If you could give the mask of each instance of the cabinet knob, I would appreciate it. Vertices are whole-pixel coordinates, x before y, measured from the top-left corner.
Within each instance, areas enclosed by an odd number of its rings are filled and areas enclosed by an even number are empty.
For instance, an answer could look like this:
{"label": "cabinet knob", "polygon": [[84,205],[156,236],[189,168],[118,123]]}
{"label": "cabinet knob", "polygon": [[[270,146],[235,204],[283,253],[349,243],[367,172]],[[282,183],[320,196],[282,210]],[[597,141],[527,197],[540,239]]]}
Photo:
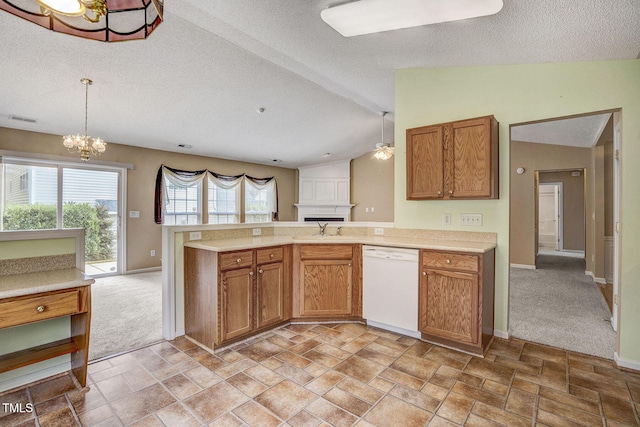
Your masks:
{"label": "cabinet knob", "polygon": [[253,276],[254,274],[254,272],[252,271],[248,273],[250,274],[248,275]]}
{"label": "cabinet knob", "polygon": [[451,260],[450,259],[446,259],[445,263],[448,264],[452,263],[451,262]]}
{"label": "cabinet knob", "polygon": [[241,258],[237,258],[236,262],[239,263],[243,260]]}
{"label": "cabinet knob", "polygon": [[41,313],[45,311],[45,306],[41,305],[36,308],[37,312]]}
{"label": "cabinet knob", "polygon": [[260,270],[259,268],[258,273],[262,274],[264,272],[261,268]]}
{"label": "cabinet knob", "polygon": [[449,190],[448,192],[451,196],[453,194],[453,190]]}
{"label": "cabinet knob", "polygon": [[270,258],[274,258],[275,256],[274,252],[273,254],[272,252],[270,255]]}
{"label": "cabinet knob", "polygon": [[426,276],[427,274],[424,270],[422,273],[423,276]]}
{"label": "cabinet knob", "polygon": [[437,195],[442,195],[442,191],[437,191]]}
{"label": "cabinet knob", "polygon": [[348,266],[351,267],[352,265],[352,263],[348,263]]}

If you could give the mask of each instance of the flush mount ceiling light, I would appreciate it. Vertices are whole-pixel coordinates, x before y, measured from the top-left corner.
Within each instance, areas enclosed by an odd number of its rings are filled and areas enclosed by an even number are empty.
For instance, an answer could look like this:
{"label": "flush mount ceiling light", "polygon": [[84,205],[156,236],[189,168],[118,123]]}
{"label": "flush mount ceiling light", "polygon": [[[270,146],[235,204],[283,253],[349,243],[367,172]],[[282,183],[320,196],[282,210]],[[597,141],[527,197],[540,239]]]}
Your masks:
{"label": "flush mount ceiling light", "polygon": [[379,160],[387,160],[391,158],[394,153],[394,147],[390,146],[390,144],[384,142],[384,118],[388,112],[381,112],[382,122],[382,133],[381,142],[376,144],[376,149],[374,153],[374,157]]}
{"label": "flush mount ceiling light", "polygon": [[348,37],[439,23],[490,15],[498,13],[503,8],[503,0],[360,0],[328,8],[321,12],[322,19],[342,35]]}
{"label": "flush mount ceiling light", "polygon": [[95,40],[107,42],[122,41],[147,38],[162,21],[164,0],[0,0],[0,9],[4,10],[17,16],[53,31]]}
{"label": "flush mount ceiling light", "polygon": [[77,134],[75,135],[68,135],[63,137],[63,145],[71,152],[75,152],[80,153],[81,160],[85,162],[89,160],[90,155],[98,156],[106,151],[106,143],[100,138],[92,138],[87,135],[88,109],[88,87],[93,84],[92,80],[85,78],[81,79],[81,83],[85,85],[85,120],[84,135]]}

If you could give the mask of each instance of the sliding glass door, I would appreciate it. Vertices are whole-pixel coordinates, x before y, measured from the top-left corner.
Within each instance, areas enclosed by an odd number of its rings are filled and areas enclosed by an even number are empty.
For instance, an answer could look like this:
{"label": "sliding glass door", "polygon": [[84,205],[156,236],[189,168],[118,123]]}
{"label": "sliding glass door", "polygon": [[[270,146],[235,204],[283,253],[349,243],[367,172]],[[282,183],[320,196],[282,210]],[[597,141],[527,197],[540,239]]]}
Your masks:
{"label": "sliding glass door", "polygon": [[122,211],[124,169],[104,167],[93,165],[72,166],[36,161],[17,161],[12,163],[3,161],[0,177],[0,229],[4,231],[9,230],[21,230],[67,228],[85,228],[85,272],[91,276],[118,274],[123,271],[122,258],[124,252],[122,247],[123,233],[120,226]]}
{"label": "sliding glass door", "polygon": [[118,192],[119,172],[85,169],[63,168],[62,173],[62,228],[85,228],[85,273],[92,275],[110,274],[119,272],[117,255],[118,251]]}

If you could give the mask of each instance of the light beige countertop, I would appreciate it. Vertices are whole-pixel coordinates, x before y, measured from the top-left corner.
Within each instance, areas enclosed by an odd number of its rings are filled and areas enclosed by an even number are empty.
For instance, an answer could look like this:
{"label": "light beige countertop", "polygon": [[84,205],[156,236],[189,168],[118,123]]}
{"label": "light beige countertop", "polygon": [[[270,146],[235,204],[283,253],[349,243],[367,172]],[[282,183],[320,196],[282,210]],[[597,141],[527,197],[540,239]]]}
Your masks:
{"label": "light beige countertop", "polygon": [[0,276],[0,299],[33,294],[94,284],[95,280],[86,275],[81,271],[76,268],[68,268],[66,269],[2,276]]}
{"label": "light beige countertop", "polygon": [[227,239],[204,241],[189,241],[183,246],[218,252],[259,248],[287,244],[361,244],[403,248],[428,249],[450,251],[478,253],[484,253],[496,247],[496,243],[464,241],[402,237],[365,235],[355,236],[342,235],[338,236],[327,235],[323,236],[304,236],[266,236],[250,238]]}

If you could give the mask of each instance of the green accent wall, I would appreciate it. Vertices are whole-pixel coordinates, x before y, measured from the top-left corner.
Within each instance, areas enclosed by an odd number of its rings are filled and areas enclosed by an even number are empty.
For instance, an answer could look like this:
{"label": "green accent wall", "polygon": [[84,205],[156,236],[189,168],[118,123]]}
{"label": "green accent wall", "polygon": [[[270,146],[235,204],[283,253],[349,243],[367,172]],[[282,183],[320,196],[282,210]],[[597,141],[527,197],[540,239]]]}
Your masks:
{"label": "green accent wall", "polygon": [[[619,330],[618,356],[625,361],[640,363],[640,340],[637,334],[637,327],[640,323],[640,288],[636,283],[640,273],[640,263],[636,254],[640,252],[640,183],[635,172],[640,169],[640,60],[595,62],[397,70],[395,77],[396,108],[395,113],[395,225],[402,228],[448,229],[497,233],[495,317],[495,328],[499,331],[508,332],[509,244],[509,147],[510,125],[539,120],[620,108],[622,113],[621,172],[621,218],[622,222],[620,291],[621,299]],[[405,184],[406,176],[406,129],[426,125],[482,116],[492,114],[500,123],[500,199],[481,201],[407,201]],[[483,213],[483,226],[470,228],[457,225],[459,213]],[[442,213],[451,213],[454,220],[451,227],[442,227]]]}
{"label": "green accent wall", "polygon": [[55,239],[42,239],[6,241],[0,242],[0,260],[27,258],[45,256],[69,254],[76,252],[76,245],[75,238],[57,238]]}

